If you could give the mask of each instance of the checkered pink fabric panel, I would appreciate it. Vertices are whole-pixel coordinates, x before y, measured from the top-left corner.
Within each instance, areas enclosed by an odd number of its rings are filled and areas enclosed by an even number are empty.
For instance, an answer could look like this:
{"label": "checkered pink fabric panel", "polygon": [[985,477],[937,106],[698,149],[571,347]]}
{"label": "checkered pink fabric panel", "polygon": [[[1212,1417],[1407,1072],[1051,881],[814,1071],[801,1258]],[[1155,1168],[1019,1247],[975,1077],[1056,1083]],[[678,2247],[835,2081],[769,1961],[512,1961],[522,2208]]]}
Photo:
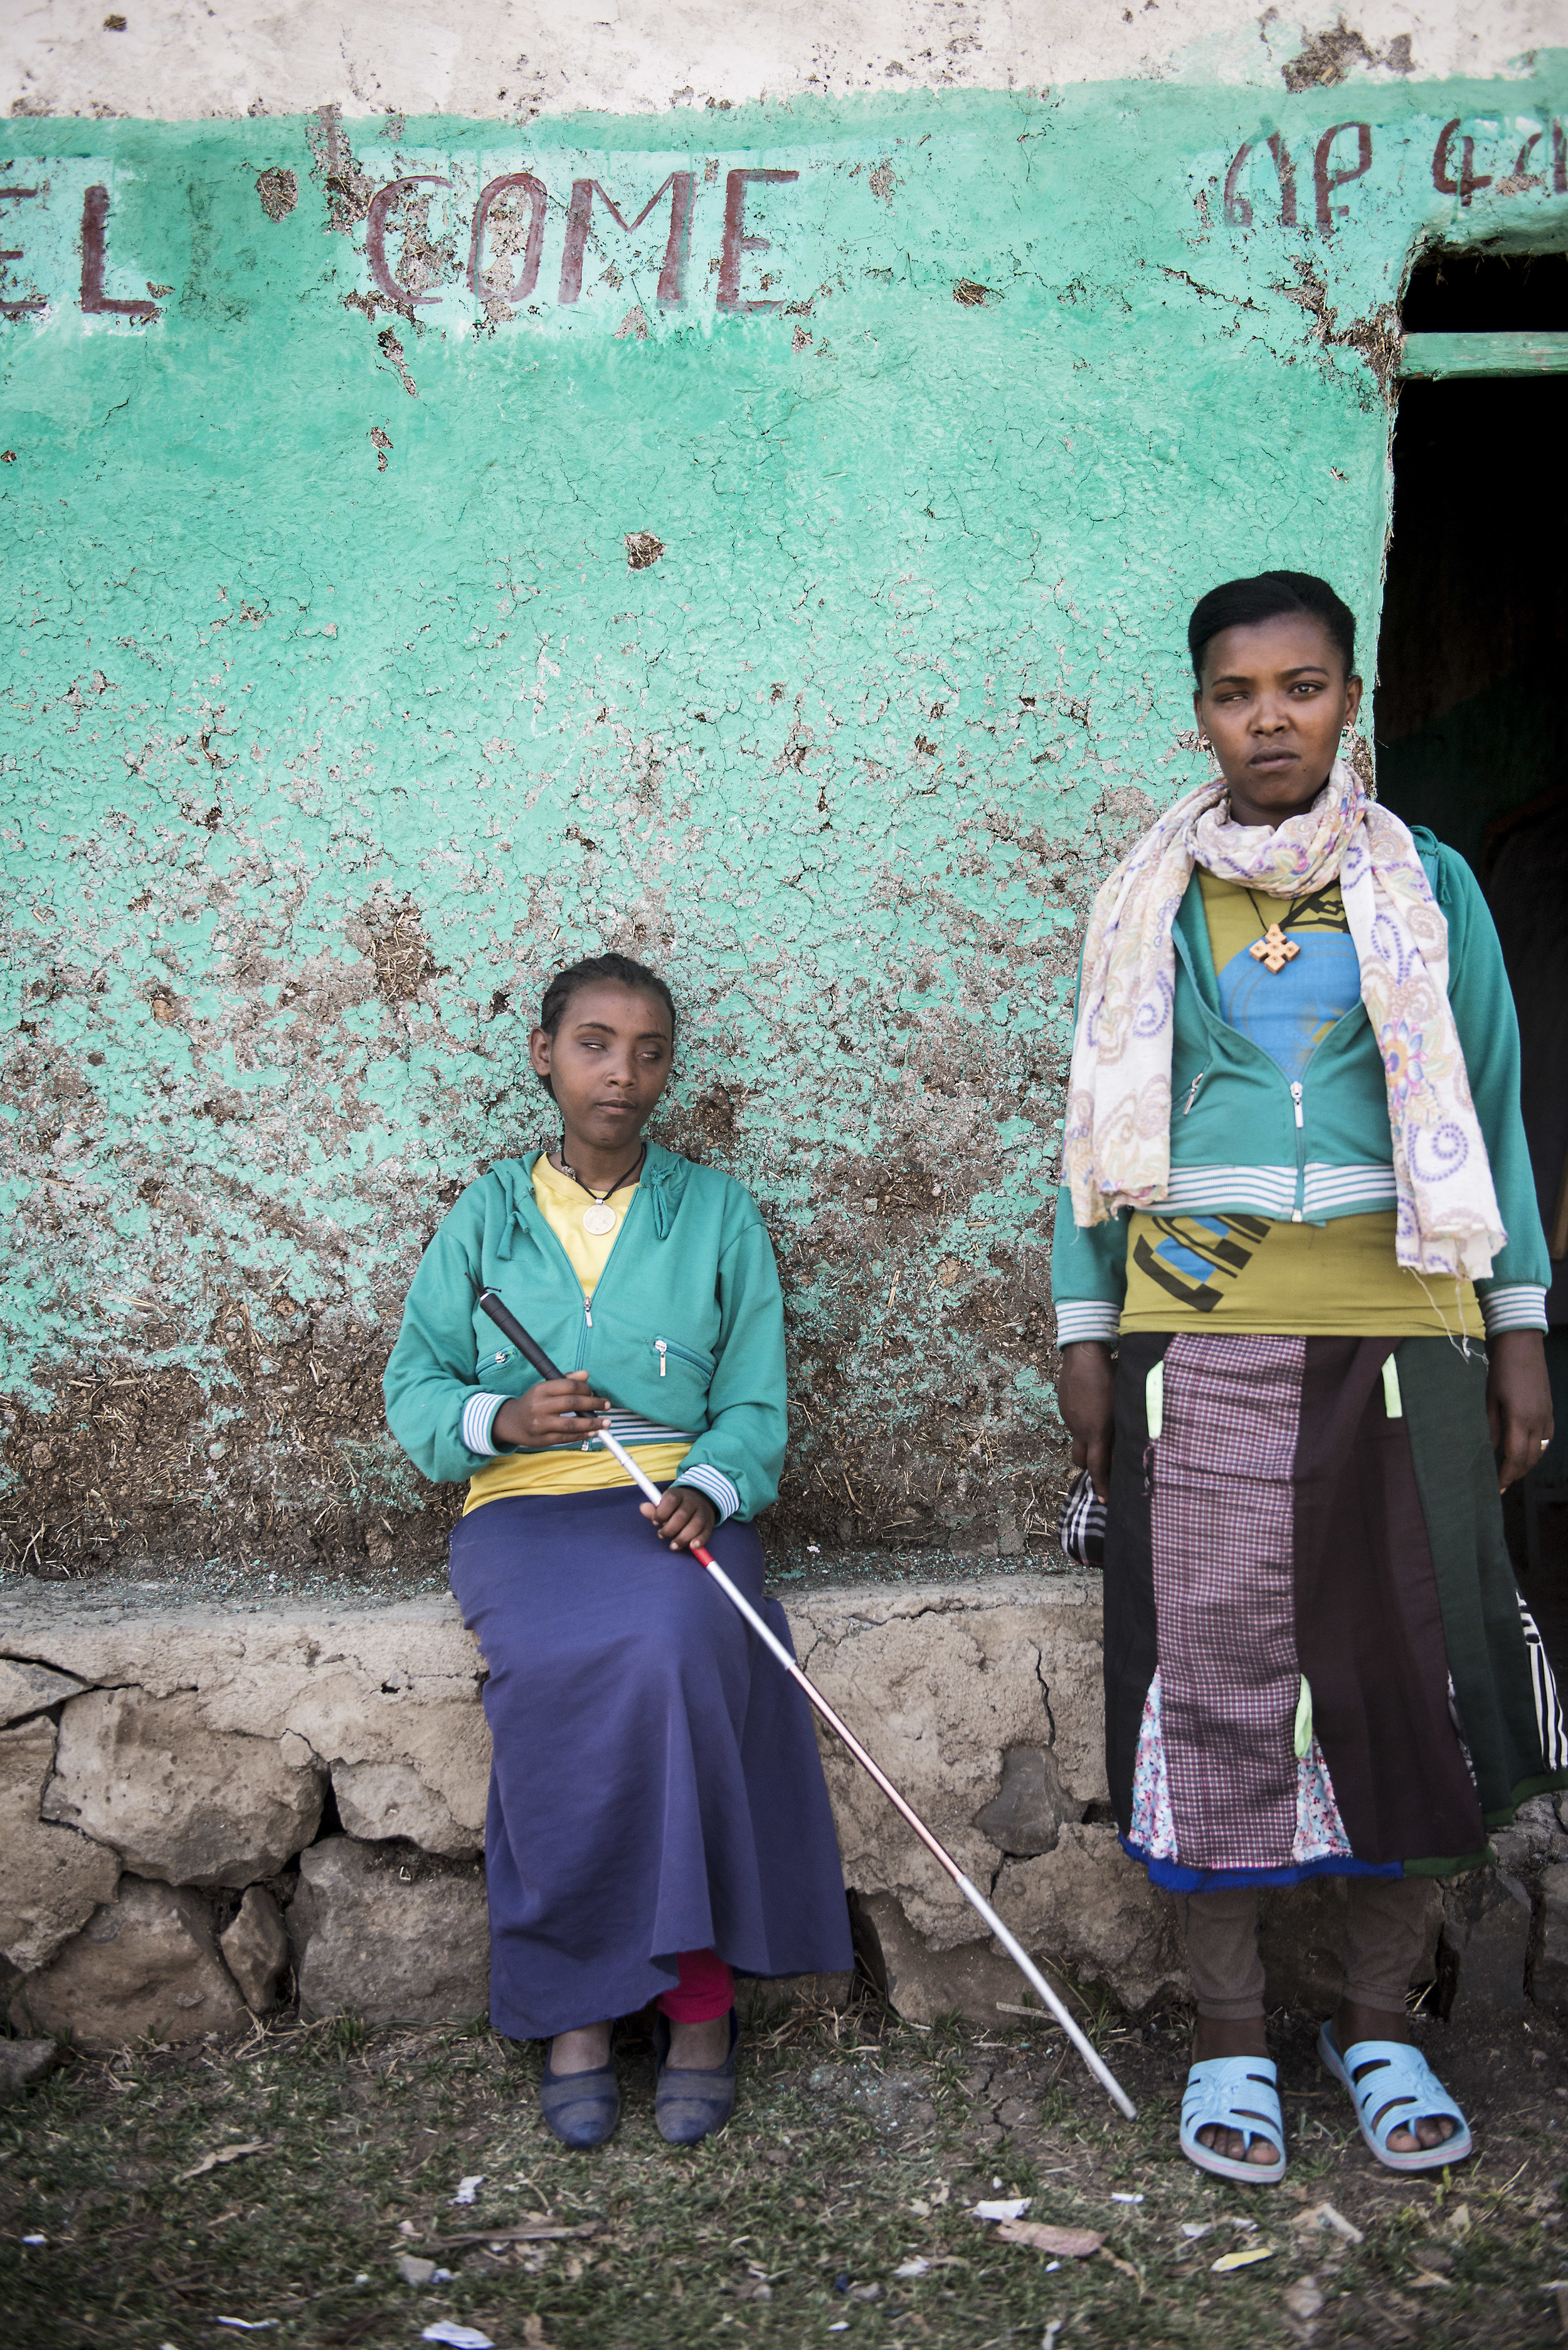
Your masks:
{"label": "checkered pink fabric panel", "polygon": [[1164,1357],[1163,1429],[1154,1450],[1151,1529],[1165,1751],[1179,1860],[1196,1867],[1261,1868],[1290,1866],[1297,1823],[1294,1721],[1300,1689],[1293,1609],[1293,1482],[1306,1341],[1297,1336],[1184,1335],[1174,1338]]}

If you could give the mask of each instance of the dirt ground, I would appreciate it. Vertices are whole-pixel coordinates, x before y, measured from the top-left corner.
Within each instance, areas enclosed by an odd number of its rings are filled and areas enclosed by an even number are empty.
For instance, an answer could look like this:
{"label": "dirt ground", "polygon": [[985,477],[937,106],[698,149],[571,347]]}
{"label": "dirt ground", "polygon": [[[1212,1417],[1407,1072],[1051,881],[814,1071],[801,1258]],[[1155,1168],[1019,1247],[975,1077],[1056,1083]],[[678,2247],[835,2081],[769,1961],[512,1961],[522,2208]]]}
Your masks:
{"label": "dirt ground", "polygon": [[[651,2123],[652,2050],[635,2026],[622,2028],[623,2122],[607,2149],[573,2156],[548,2138],[534,2104],[539,2054],[488,2032],[275,2023],[244,2043],[77,2059],[0,2116],[0,2305],[7,2346],[176,2350],[258,2333],[269,2345],[401,2350],[441,2320],[477,2329],[502,2350],[659,2350],[722,2341],[870,2350],[1075,2350],[1087,2345],[1487,2345],[1490,2350],[1568,2339],[1562,2145],[1568,2133],[1568,2035],[1543,2015],[1512,2015],[1464,2038],[1434,2020],[1417,2035],[1474,2123],[1479,2150],[1458,2170],[1407,2180],[1372,2163],[1340,2092],[1315,2065],[1309,2018],[1274,2019],[1292,2156],[1282,2188],[1248,2190],[1203,2178],[1179,2157],[1174,2133],[1186,2050],[1182,2019],[1098,2019],[1096,2036],[1141,2110],[1123,2123],[1050,2025],[999,2015],[996,2029],[910,2027],[867,2003],[848,2012],[761,2016],[747,2033],[737,2115],[722,2137],[689,2154],[664,2147]],[[971,2216],[979,2199],[1029,2197],[1029,2219],[1102,2235],[1097,2253],[1056,2261]],[[411,2254],[452,2273],[410,2284],[396,2264]],[[1214,2262],[1241,2250],[1270,2256],[1220,2273]],[[478,2177],[472,2206],[453,2204],[460,2181]]]}

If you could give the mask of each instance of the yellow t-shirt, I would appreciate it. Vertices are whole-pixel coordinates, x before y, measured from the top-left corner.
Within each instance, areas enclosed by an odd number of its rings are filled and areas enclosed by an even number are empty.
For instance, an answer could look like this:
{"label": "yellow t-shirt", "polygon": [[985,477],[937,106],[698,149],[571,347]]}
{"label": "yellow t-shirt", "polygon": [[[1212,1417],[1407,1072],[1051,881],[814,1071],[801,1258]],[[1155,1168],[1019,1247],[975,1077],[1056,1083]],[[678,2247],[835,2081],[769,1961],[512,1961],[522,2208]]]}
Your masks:
{"label": "yellow t-shirt", "polygon": [[1396,1255],[1396,1211],[1390,1208],[1311,1225],[1242,1214],[1135,1212],[1130,1216],[1122,1332],[1199,1329],[1228,1334],[1380,1336],[1484,1335],[1483,1318],[1469,1280],[1417,1274],[1399,1266]]}
{"label": "yellow t-shirt", "polygon": [[[475,1473],[470,1482],[463,1513],[495,1499],[524,1495],[559,1495],[627,1485],[632,1482],[612,1455],[598,1446],[507,1451]],[[533,1185],[538,1208],[564,1249],[589,1301],[609,1260],[638,1186],[617,1191],[607,1203],[617,1215],[614,1229],[600,1235],[585,1231],[581,1218],[591,1199],[571,1178],[556,1170],[542,1151],[533,1170]],[[630,1446],[641,1469],[658,1483],[669,1483],[691,1448],[691,1438]]]}

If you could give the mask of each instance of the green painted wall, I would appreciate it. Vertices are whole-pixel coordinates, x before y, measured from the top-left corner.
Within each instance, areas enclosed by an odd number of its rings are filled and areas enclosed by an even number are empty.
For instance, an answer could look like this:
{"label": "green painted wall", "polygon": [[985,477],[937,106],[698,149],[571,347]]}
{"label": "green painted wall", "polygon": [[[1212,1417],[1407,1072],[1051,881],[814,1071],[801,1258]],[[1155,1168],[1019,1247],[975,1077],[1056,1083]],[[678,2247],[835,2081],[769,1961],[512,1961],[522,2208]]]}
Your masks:
{"label": "green painted wall", "polygon": [[[8,303],[44,304],[0,320],[5,702],[0,806],[9,871],[0,1154],[13,1243],[3,1292],[14,1551],[73,1570],[151,1550],[382,1565],[431,1551],[442,1516],[380,1432],[377,1380],[416,1252],[465,1179],[543,1130],[524,1057],[528,1009],[551,966],[605,942],[644,953],[670,973],[690,1025],[665,1136],[735,1169],[764,1202],[790,1294],[800,1432],[778,1536],[836,1544],[1032,1545],[1060,1482],[1044,1281],[1067,1014],[1084,902],[1121,840],[1198,772],[1180,648],[1189,602],[1216,578],[1275,562],[1328,570],[1373,629],[1387,508],[1389,342],[1401,274],[1422,238],[1563,240],[1568,60],[1536,57],[1532,76],[1492,86],[1355,84],[1259,106],[1259,92],[1147,84],[542,123],[10,121],[0,182]],[[628,235],[595,201],[580,300],[560,300],[573,182],[597,179],[631,219],[671,171],[691,173],[689,244],[669,255],[670,194]],[[476,296],[466,281],[478,191],[524,170],[544,184],[536,286],[513,301],[531,215],[493,195]],[[83,312],[82,219],[108,191],[100,296],[158,314]],[[725,268],[725,196],[736,170],[795,173],[746,183]],[[382,277],[365,252],[373,191],[425,174],[380,203]],[[1285,224],[1271,134],[1293,166],[1295,225]],[[1439,192],[1433,151],[1457,117],[1445,153],[1469,179]]]}

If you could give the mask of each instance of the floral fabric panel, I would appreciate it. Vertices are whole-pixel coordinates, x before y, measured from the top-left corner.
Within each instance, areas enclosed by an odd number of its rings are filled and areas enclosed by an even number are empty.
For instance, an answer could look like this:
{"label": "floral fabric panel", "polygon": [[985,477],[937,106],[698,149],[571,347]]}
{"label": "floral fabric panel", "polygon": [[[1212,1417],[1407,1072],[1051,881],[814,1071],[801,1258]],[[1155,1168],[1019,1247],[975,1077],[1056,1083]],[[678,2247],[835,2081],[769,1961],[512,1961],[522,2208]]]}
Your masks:
{"label": "floral fabric panel", "polygon": [[[1146,1858],[1180,1861],[1169,1791],[1161,1722],[1160,1676],[1157,1669],[1145,1702],[1134,1773],[1132,1814],[1127,1839]],[[1290,1857],[1291,1865],[1299,1866],[1331,1857],[1351,1857],[1351,1846],[1339,1813],[1326,1761],[1315,1735],[1307,1755],[1297,1762],[1296,1826]]]}

